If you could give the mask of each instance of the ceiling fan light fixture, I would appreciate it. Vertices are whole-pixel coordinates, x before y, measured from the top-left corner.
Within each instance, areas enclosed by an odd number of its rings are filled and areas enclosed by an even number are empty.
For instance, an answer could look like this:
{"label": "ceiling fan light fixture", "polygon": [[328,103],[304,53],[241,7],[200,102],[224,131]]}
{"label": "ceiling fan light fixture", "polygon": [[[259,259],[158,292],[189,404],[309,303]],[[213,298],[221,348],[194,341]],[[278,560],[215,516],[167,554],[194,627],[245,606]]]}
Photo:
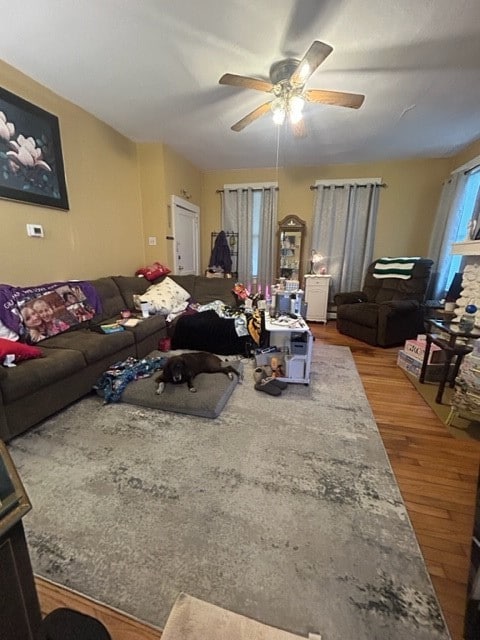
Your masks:
{"label": "ceiling fan light fixture", "polygon": [[295,95],[290,98],[288,103],[289,115],[290,122],[293,124],[297,124],[302,118],[302,113],[305,102],[304,97],[297,95]]}
{"label": "ceiling fan light fixture", "polygon": [[274,124],[283,125],[287,117],[294,136],[299,137],[306,137],[306,128],[303,121],[302,110],[305,102],[332,105],[356,109],[362,106],[365,96],[361,94],[356,94],[337,91],[330,91],[318,89],[306,89],[305,85],[315,71],[332,52],[333,48],[329,45],[318,40],[314,40],[302,59],[288,58],[277,61],[271,65],[269,74],[270,82],[258,78],[227,73],[218,80],[222,84],[269,93],[271,97],[270,101],[264,103],[249,113],[231,127],[233,131],[239,132],[256,120],[267,113],[272,113]]}
{"label": "ceiling fan light fixture", "polygon": [[312,72],[312,70],[309,64],[308,63],[304,63],[300,71],[299,76],[299,83],[303,85],[310,76]]}
{"label": "ceiling fan light fixture", "polygon": [[272,107],[273,118],[273,122],[278,125],[282,125],[285,120],[286,111],[284,103],[281,99],[278,99],[273,102]]}
{"label": "ceiling fan light fixture", "polygon": [[303,116],[301,112],[290,112],[289,115],[289,120],[292,125],[298,124],[301,120],[302,120]]}

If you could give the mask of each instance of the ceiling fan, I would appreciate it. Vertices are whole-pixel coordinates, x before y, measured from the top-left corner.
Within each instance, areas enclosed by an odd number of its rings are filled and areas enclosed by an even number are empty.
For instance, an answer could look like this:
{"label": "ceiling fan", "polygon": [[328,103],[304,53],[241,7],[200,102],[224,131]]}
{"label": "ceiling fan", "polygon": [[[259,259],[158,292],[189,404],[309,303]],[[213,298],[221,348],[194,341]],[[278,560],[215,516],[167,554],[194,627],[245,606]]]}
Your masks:
{"label": "ceiling fan", "polygon": [[273,94],[273,99],[259,106],[232,126],[232,130],[238,132],[271,110],[275,124],[283,124],[287,114],[295,136],[302,137],[306,135],[302,114],[302,110],[305,102],[319,103],[358,109],[363,103],[365,95],[316,89],[305,89],[305,85],[314,72],[334,49],[321,41],[314,41],[302,59],[289,58],[273,63],[270,69],[270,82],[260,79],[227,73],[219,79],[220,84],[252,89]]}

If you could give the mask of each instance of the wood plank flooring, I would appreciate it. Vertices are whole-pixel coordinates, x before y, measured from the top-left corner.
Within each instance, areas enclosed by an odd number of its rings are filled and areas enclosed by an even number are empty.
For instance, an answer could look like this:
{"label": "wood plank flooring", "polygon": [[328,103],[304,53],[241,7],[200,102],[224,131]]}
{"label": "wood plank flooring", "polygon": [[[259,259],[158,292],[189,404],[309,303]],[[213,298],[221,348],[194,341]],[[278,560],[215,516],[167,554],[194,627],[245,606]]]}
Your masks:
{"label": "wood plank flooring", "polygon": [[[338,334],[332,321],[326,325],[312,324],[312,330],[318,343],[349,346],[351,350],[402,494],[423,555],[453,640],[462,640],[463,622],[477,480],[480,458],[480,442],[457,440],[450,435],[443,424],[396,365],[397,349],[380,349]],[[159,640],[161,632],[122,613],[37,577],[36,581],[43,614],[61,606],[67,606],[94,616],[101,620],[109,630],[114,640]]]}
{"label": "wood plank flooring", "polygon": [[113,640],[158,640],[162,637],[160,629],[142,622],[115,609],[104,605],[73,591],[37,576],[35,580],[43,617],[57,608],[67,607],[96,618],[106,626]]}

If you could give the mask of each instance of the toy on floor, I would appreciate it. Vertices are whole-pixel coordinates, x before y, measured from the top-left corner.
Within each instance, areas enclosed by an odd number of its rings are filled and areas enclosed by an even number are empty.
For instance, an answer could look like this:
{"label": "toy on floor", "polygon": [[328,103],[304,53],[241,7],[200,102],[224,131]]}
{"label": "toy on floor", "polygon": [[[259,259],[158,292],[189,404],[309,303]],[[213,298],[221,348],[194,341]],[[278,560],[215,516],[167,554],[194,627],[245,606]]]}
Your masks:
{"label": "toy on floor", "polygon": [[270,366],[272,371],[271,375],[275,378],[285,377],[285,374],[281,363],[276,356],[271,358]]}

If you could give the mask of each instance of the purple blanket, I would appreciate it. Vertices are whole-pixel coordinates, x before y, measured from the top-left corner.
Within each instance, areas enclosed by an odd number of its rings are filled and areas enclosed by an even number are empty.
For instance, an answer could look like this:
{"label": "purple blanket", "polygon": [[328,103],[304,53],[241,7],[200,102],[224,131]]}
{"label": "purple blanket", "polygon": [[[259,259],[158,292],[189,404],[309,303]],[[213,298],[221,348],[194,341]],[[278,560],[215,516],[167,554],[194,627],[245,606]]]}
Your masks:
{"label": "purple blanket", "polygon": [[[101,301],[94,286],[89,281],[65,281],[29,287],[20,287],[4,284],[0,286],[0,321],[7,327],[22,337],[29,338],[35,342],[66,329],[71,326],[90,319],[97,313],[101,312]],[[25,323],[25,319],[36,303],[40,307],[48,305],[54,317],[54,322],[50,323],[50,329],[45,331],[45,322],[42,328],[43,334],[38,331],[31,333]]]}

